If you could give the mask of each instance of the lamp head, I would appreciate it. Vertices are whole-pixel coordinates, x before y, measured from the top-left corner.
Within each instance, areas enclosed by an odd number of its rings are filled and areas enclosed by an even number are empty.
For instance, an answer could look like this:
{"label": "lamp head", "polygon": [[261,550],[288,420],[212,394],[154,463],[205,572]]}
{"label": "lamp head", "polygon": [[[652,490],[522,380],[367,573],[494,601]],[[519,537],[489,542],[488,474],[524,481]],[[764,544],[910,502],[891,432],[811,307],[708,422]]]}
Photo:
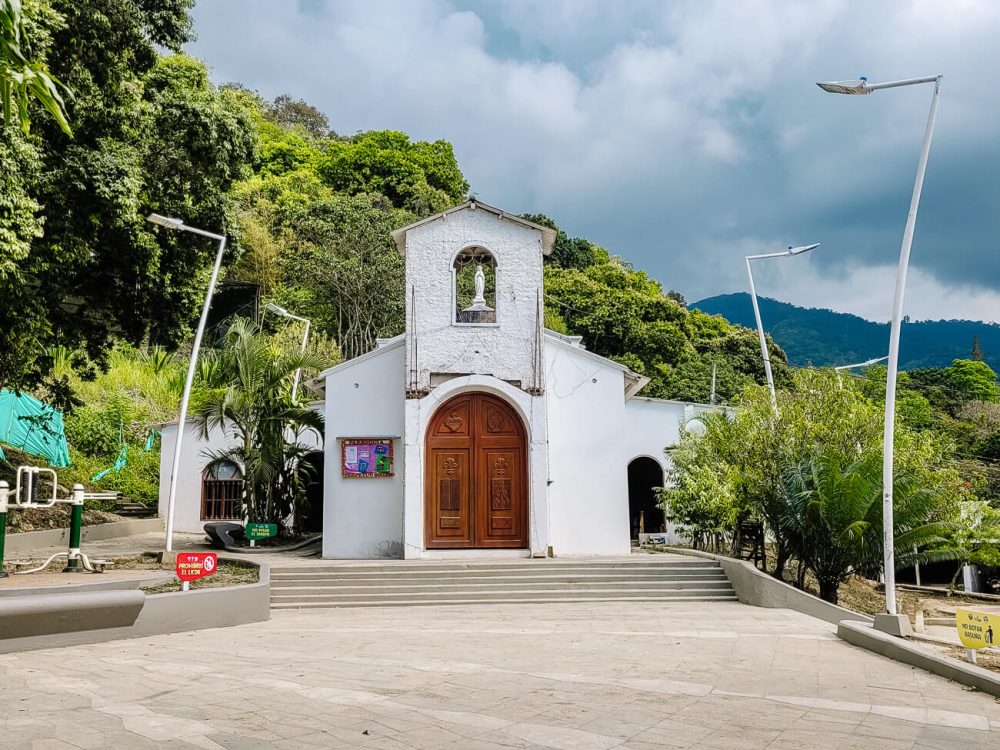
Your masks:
{"label": "lamp head", "polygon": [[285,317],[289,316],[290,314],[286,309],[273,303],[266,303],[265,309],[272,312]]}
{"label": "lamp head", "polygon": [[862,76],[855,81],[823,82],[818,82],[817,85],[826,92],[850,95],[864,95],[872,92],[867,83],[867,77]]}
{"label": "lamp head", "polygon": [[183,220],[176,218],[166,217],[156,213],[151,213],[147,218],[149,222],[175,230],[180,229],[184,224]]}
{"label": "lamp head", "polygon": [[795,247],[789,247],[788,252],[789,255],[796,255],[804,253],[812,250],[820,246],[821,242],[808,245]]}

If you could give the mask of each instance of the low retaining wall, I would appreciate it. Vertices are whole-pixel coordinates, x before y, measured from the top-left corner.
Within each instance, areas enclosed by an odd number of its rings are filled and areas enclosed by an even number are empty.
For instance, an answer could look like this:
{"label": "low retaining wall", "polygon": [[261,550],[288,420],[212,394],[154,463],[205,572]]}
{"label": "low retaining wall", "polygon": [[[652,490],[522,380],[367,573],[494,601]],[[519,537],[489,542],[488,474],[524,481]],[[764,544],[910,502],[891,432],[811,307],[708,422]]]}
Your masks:
{"label": "low retaining wall", "polygon": [[748,562],[710,553],[682,548],[669,548],[670,552],[719,561],[741,603],[768,608],[786,608],[806,614],[836,625],[845,620],[852,620],[872,624],[873,618],[827,602],[770,576]]}
{"label": "low retaining wall", "polygon": [[[96,591],[117,590],[129,590],[168,584],[175,580],[175,574],[163,570],[162,574],[151,575],[145,577],[101,580],[67,584],[59,588],[58,593],[51,587],[23,588],[3,588],[0,583],[0,598],[49,594],[70,594]],[[74,578],[78,579],[82,577],[90,578],[90,576],[82,576],[73,574]]]}
{"label": "low retaining wall", "polygon": [[[83,526],[81,532],[81,542],[84,546],[89,541],[97,541],[153,532],[163,531],[163,519],[156,517],[145,519],[134,519],[118,522]],[[8,558],[16,554],[52,547],[66,547],[68,543],[68,528],[6,534],[5,554]]]}
{"label": "low retaining wall", "polygon": [[844,621],[839,623],[837,634],[844,641],[881,655],[944,677],[964,685],[970,686],[1000,698],[1000,676],[979,667],[933,651],[928,647],[919,645],[908,640],[884,633],[865,623]]}
{"label": "low retaining wall", "polygon": [[[148,595],[141,591],[101,591],[73,594],[48,594],[0,599],[0,653],[40,649],[238,625],[267,620],[270,612],[269,567],[265,564],[259,564],[259,581],[253,584]],[[130,623],[112,622],[85,630],[78,626],[97,597],[115,598],[123,607],[127,597],[140,602],[137,613]],[[40,600],[44,598],[62,600],[46,606],[55,607],[64,613],[57,619],[49,617],[40,611],[26,620],[18,620],[17,629],[9,628],[4,606],[16,599]],[[6,632],[18,633],[16,637],[5,636]]]}
{"label": "low retaining wall", "polygon": [[0,598],[0,638],[18,641],[27,638],[45,637],[70,631],[75,632],[127,628],[133,626],[144,607],[145,595],[141,590],[126,591],[99,591],[80,593],[41,594]]}

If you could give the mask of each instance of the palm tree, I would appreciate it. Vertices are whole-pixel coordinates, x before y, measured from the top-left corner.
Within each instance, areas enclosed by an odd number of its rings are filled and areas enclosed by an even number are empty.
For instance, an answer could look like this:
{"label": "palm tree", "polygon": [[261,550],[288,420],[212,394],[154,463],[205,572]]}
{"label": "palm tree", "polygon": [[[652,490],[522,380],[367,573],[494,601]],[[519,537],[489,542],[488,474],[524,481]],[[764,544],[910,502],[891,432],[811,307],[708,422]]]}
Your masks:
{"label": "palm tree", "polygon": [[[852,572],[875,578],[881,569],[883,551],[881,454],[869,454],[844,467],[833,453],[820,452],[801,463],[787,467],[783,473],[782,513],[780,523],[797,557],[817,578],[821,599],[837,604],[838,588]],[[932,520],[932,513],[940,504],[934,490],[921,485],[912,472],[898,471],[894,483],[894,532],[897,568],[909,567],[912,563],[959,559],[963,554],[952,542],[954,524]]]}
{"label": "palm tree", "polygon": [[211,467],[227,462],[241,466],[244,474],[244,513],[249,522],[279,523],[304,502],[304,489],[298,466],[299,460],[311,449],[297,441],[304,430],[312,429],[322,436],[324,421],[318,412],[292,400],[291,391],[295,373],[299,368],[320,369],[328,363],[313,354],[281,353],[255,323],[238,318],[228,329],[223,348],[208,353],[200,369],[200,390],[195,411],[195,421],[205,438],[216,429],[236,436],[237,443],[230,448],[211,452]]}

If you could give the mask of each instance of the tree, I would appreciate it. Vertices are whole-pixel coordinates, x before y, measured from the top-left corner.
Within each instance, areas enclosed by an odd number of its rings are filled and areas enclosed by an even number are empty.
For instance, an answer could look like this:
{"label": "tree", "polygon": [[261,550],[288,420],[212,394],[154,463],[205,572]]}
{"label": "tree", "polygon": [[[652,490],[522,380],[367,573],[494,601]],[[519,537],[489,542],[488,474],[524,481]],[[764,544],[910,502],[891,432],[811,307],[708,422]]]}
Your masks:
{"label": "tree", "polygon": [[[805,565],[814,565],[829,582],[837,559],[816,561],[810,557],[815,538],[803,536],[805,517],[799,514],[795,524],[789,524],[789,472],[798,472],[800,489],[820,492],[834,486],[833,477],[858,464],[881,466],[882,404],[870,400],[854,382],[841,383],[834,371],[803,371],[795,372],[792,388],[778,390],[778,410],[772,408],[767,389],[757,385],[745,388],[735,400],[736,410],[730,414],[710,414],[699,417],[706,427],[703,436],[683,432],[678,447],[671,451],[676,483],[682,487],[689,476],[697,478],[707,467],[729,485],[741,518],[755,518],[765,521],[776,548],[774,575],[782,579],[788,561],[797,558]],[[900,422],[895,433],[898,503],[911,502],[914,517],[924,512],[924,523],[954,521],[964,500],[973,498],[973,489],[951,461],[954,446],[946,436],[927,430],[915,430]],[[868,566],[864,572],[874,573],[880,553],[861,560],[855,556],[852,566]],[[896,533],[911,531],[910,518],[902,511]],[[839,534],[835,522],[810,534]],[[901,537],[901,546],[921,541],[916,537]],[[820,486],[815,481],[822,473],[828,484]],[[873,469],[875,481],[881,475]],[[907,555],[908,546],[899,553]]]}
{"label": "tree", "polygon": [[[91,362],[101,365],[115,337],[138,343],[149,335],[154,342],[172,346],[185,336],[202,298],[215,248],[194,235],[155,230],[144,218],[150,211],[180,215],[191,224],[227,230],[228,190],[255,156],[256,130],[245,99],[236,92],[219,92],[209,84],[204,65],[180,55],[160,56],[156,47],[175,49],[190,37],[189,0],[50,0],[53,12],[39,20],[51,40],[47,64],[77,94],[70,120],[75,136],[70,142],[52,122],[39,122],[34,163],[26,150],[19,151],[25,193],[41,210],[44,225],[21,221],[16,231],[20,256],[0,283],[0,386],[31,388],[43,382],[52,364],[44,353],[52,344],[85,349]],[[21,197],[15,200],[23,217],[30,206]],[[233,256],[240,250],[234,237]]]}
{"label": "tree", "polygon": [[[765,375],[755,334],[750,330],[729,324],[722,318],[690,310],[664,291],[658,282],[598,247],[595,261],[583,268],[568,268],[552,262],[544,267],[546,319],[561,317],[567,332],[582,336],[587,349],[616,360],[652,380],[644,390],[645,395],[705,402],[709,399],[711,387],[711,363],[717,363],[717,393],[721,399],[728,399],[753,382],[765,383]],[[790,381],[783,351],[770,342],[770,354],[776,382],[781,387]],[[546,220],[543,215],[532,219]]]}
{"label": "tree", "polygon": [[445,141],[425,142],[412,142],[406,134],[393,131],[371,131],[359,134],[345,141],[333,141],[327,144],[319,170],[324,182],[334,190],[352,195],[363,193],[378,193],[387,197],[395,207],[405,209],[419,216],[426,216],[443,210],[464,200],[469,187],[456,162],[451,144]]}
{"label": "tree", "polygon": [[69,92],[58,80],[50,74],[44,61],[32,54],[32,43],[27,30],[27,24],[20,0],[0,0],[0,110],[5,128],[13,123],[15,108],[20,127],[25,135],[29,133],[31,121],[30,110],[32,100],[46,110],[66,135],[73,134],[66,116],[63,92]]}
{"label": "tree", "polygon": [[[779,522],[796,556],[816,577],[821,598],[834,604],[838,603],[838,588],[853,571],[873,576],[882,568],[882,501],[881,456],[879,452],[867,452],[845,467],[838,455],[820,448],[801,463],[787,465],[783,472],[781,512]],[[913,470],[895,473],[893,486],[895,561],[898,568],[908,567],[917,559],[923,563],[957,559],[963,555],[953,544],[952,535],[957,526],[933,519],[940,502],[934,495],[934,487],[923,486]]]}
{"label": "tree", "polygon": [[984,361],[984,353],[978,336],[973,336],[973,344],[971,354],[971,359],[974,361],[980,362]]}
{"label": "tree", "polygon": [[223,349],[205,353],[194,416],[204,439],[215,429],[234,434],[237,441],[233,447],[213,452],[210,467],[226,462],[235,463],[243,469],[244,480],[243,501],[245,514],[250,522],[281,524],[293,509],[300,509],[305,495],[297,467],[299,462],[310,449],[296,439],[300,431],[310,429],[322,435],[324,420],[318,412],[292,400],[291,390],[295,372],[300,368],[323,368],[328,362],[312,354],[282,353],[256,325],[244,319],[238,319],[230,326]]}
{"label": "tree", "polygon": [[597,262],[602,255],[606,256],[606,252],[584,238],[571,238],[557,226],[554,220],[544,214],[523,214],[522,218],[556,230],[557,234],[553,247],[551,255],[546,258],[548,262],[556,264],[564,268],[570,268],[583,269]]}
{"label": "tree", "polygon": [[269,121],[285,127],[300,128],[313,137],[321,138],[330,134],[328,117],[315,107],[300,99],[295,101],[289,94],[278,95],[266,109],[265,116]]}
{"label": "tree", "polygon": [[296,308],[317,320],[320,329],[330,332],[339,345],[346,360],[374,349],[376,338],[393,336],[402,332],[404,320],[404,264],[390,236],[391,230],[399,225],[399,213],[380,196],[359,195],[350,197],[338,196],[289,209],[282,221],[291,233],[293,250],[284,260],[284,277],[297,279]]}

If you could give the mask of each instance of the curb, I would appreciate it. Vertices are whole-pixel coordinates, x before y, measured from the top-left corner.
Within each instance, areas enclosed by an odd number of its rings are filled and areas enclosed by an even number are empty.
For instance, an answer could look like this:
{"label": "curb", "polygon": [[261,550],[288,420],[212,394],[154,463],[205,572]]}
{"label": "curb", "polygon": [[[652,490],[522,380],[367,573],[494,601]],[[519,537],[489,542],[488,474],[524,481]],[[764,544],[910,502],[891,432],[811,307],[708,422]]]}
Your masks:
{"label": "curb", "polygon": [[1000,676],[979,667],[937,653],[928,648],[876,630],[871,625],[852,621],[843,621],[838,624],[837,634],[839,638],[853,645],[982,691],[1000,698]]}

